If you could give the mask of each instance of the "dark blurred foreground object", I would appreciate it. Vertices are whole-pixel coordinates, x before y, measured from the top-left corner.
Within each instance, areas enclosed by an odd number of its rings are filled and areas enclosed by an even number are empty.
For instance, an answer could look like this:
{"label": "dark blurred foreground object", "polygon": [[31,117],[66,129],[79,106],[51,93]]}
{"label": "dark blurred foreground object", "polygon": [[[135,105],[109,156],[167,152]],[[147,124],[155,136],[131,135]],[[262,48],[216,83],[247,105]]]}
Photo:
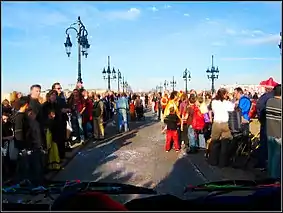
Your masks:
{"label": "dark blurred foreground object", "polygon": [[84,193],[72,193],[60,196],[54,203],[51,209],[51,211],[127,211],[127,210],[123,205],[112,199],[107,195],[99,192],[88,192]]}

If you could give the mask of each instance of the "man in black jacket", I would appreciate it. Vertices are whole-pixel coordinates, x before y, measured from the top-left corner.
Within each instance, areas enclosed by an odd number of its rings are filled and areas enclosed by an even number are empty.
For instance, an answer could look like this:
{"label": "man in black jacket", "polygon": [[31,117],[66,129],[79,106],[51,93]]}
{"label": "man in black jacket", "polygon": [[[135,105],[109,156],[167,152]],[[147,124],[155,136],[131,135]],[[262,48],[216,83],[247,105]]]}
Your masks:
{"label": "man in black jacket", "polygon": [[59,154],[61,159],[65,158],[65,152],[68,138],[67,137],[67,125],[68,117],[67,113],[70,113],[71,111],[72,110],[68,108],[67,104],[66,99],[63,92],[62,93],[62,88],[60,84],[60,83],[57,82],[52,85],[52,90],[58,91],[57,92],[57,102],[61,111],[62,127],[62,137],[61,137],[63,141],[57,142]]}

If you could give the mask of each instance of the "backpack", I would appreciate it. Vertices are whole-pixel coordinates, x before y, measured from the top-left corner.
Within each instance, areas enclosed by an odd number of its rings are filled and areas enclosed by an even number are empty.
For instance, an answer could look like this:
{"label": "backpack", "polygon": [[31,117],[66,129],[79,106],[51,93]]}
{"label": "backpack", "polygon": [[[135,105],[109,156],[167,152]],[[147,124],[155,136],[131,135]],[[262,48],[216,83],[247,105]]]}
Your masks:
{"label": "backpack", "polygon": [[105,103],[101,100],[94,102],[93,109],[93,117],[97,117],[96,118],[100,116],[101,112],[101,108],[99,106],[100,102],[104,103],[103,104],[103,119],[105,118],[106,112],[106,108]]}
{"label": "backpack", "polygon": [[205,125],[204,116],[201,112],[199,108],[196,106],[194,106],[193,109],[194,110],[192,124],[192,128],[195,130],[201,130],[203,129]]}

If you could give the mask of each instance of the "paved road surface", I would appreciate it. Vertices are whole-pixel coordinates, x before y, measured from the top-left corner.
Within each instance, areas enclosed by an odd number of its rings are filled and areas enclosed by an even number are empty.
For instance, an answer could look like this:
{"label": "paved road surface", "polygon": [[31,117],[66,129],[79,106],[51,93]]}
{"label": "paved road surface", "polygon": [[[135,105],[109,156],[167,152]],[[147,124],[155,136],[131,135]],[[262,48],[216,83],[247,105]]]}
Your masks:
{"label": "paved road surface", "polygon": [[[164,152],[164,135],[161,134],[161,124],[155,121],[151,115],[147,113],[146,121],[141,121],[133,126],[137,127],[127,134],[102,144],[95,142],[91,143],[87,146],[79,153],[75,157],[64,169],[54,177],[54,180],[68,180],[77,179],[89,181],[99,181],[108,182],[125,183],[152,188],[154,188],[160,193],[169,193],[183,198],[183,190],[185,186],[190,184],[195,185],[210,181],[214,181],[226,179],[254,179],[253,175],[246,172],[238,171],[231,169],[225,169],[223,170],[211,167],[206,163],[203,157],[203,152],[196,155],[185,155],[181,152],[177,153],[173,150],[168,153]],[[134,197],[127,197],[125,200],[130,199]]]}

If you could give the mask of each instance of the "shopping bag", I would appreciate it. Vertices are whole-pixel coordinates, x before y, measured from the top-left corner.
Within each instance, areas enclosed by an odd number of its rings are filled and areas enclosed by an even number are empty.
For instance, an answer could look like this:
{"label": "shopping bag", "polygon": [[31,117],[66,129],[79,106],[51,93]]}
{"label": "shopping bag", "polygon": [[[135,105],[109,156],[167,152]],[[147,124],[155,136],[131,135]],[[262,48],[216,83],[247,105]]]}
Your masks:
{"label": "shopping bag", "polygon": [[14,140],[10,140],[9,143],[9,154],[10,160],[13,160],[14,161],[18,159],[19,150],[15,147],[15,143]]}

